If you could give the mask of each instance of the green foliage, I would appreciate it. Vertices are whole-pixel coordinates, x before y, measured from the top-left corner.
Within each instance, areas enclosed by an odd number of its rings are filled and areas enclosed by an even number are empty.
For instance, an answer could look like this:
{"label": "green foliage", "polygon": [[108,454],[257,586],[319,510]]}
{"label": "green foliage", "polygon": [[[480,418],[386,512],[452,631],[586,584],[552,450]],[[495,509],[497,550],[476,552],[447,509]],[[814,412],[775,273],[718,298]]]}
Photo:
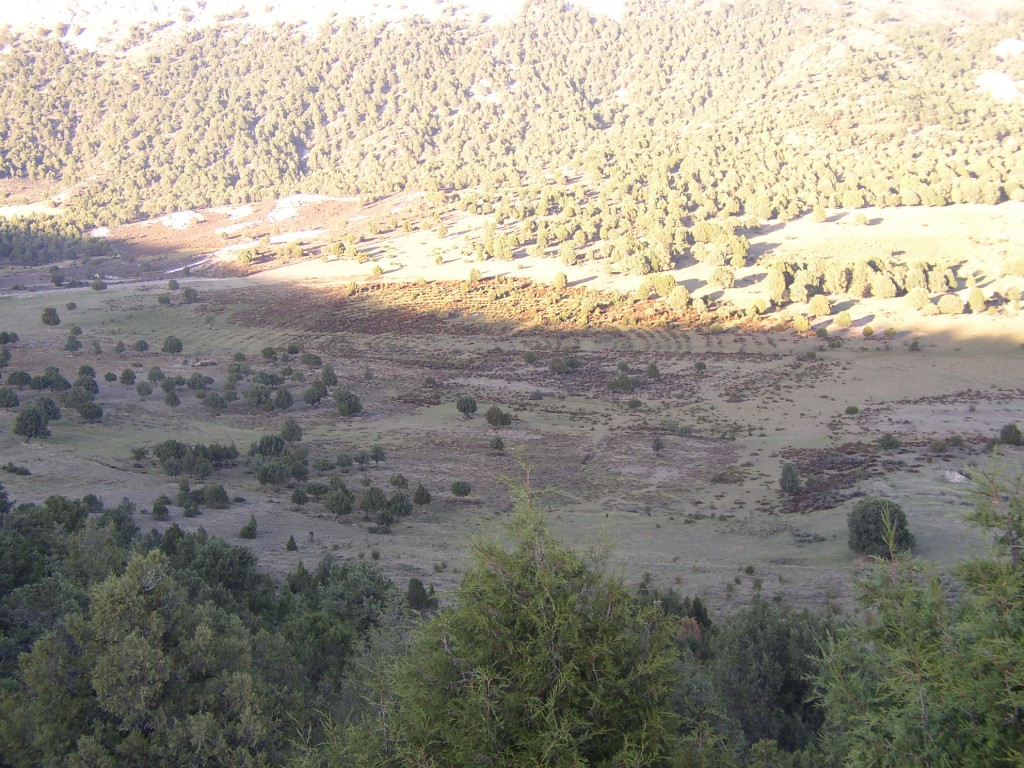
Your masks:
{"label": "green foliage", "polygon": [[477,410],[477,403],[474,397],[467,395],[461,395],[457,398],[456,405],[456,410],[466,418],[470,418]]}
{"label": "green foliage", "polygon": [[183,345],[180,339],[172,335],[167,337],[163,343],[162,350],[164,353],[177,354],[183,350]]}
{"label": "green foliage", "polygon": [[60,318],[55,308],[51,307],[44,308],[42,315],[42,324],[50,326],[56,326],[60,324]]}
{"label": "green foliage", "polygon": [[492,405],[486,413],[486,419],[489,425],[496,428],[511,424],[512,418],[511,414],[502,410],[499,405]]}
{"label": "green foliage", "polygon": [[290,535],[288,540],[286,544],[286,551],[297,551],[297,544],[293,535]]}
{"label": "green foliage", "polygon": [[366,489],[360,501],[359,506],[360,511],[364,512],[367,519],[371,518],[383,510],[387,508],[388,501],[382,490],[376,486],[372,485]]}
{"label": "green foliage", "polygon": [[239,534],[240,538],[245,539],[252,539],[256,538],[257,532],[257,523],[253,514],[251,514],[248,522],[240,529]]}
{"label": "green foliage", "polygon": [[406,601],[409,608],[415,611],[422,611],[435,610],[438,606],[438,601],[435,595],[433,585],[428,592],[420,579],[414,577],[410,579],[407,590]]}
{"label": "green foliage", "polygon": [[421,507],[430,504],[432,498],[430,493],[422,484],[418,484],[412,498],[413,503]]}
{"label": "green foliage", "polygon": [[337,389],[334,393],[334,399],[338,412],[342,416],[349,416],[358,413],[362,411],[362,405],[358,396],[346,389]]}
{"label": "green foliage", "polygon": [[894,450],[901,447],[902,443],[897,436],[890,433],[881,436],[876,442],[883,450]]}
{"label": "green foliage", "polygon": [[889,558],[892,554],[911,550],[914,545],[914,537],[909,531],[906,516],[900,505],[887,499],[877,498],[867,498],[857,501],[848,517],[849,547],[858,554]]}
{"label": "green foliage", "polygon": [[332,483],[332,487],[324,501],[324,508],[330,514],[337,516],[347,515],[352,512],[354,499],[353,495],[344,484],[339,481],[338,483]]}
{"label": "green foliage", "polygon": [[34,404],[24,408],[18,413],[13,430],[14,434],[24,437],[28,443],[33,437],[40,438],[47,437],[51,434],[48,425],[48,419],[45,409]]}
{"label": "green foliage", "polygon": [[748,745],[770,738],[787,751],[799,750],[811,742],[824,719],[823,712],[812,699],[813,687],[808,675],[816,673],[815,657],[826,637],[826,624],[810,612],[778,607],[756,594],[751,603],[720,625],[713,641],[714,659],[711,668],[713,681],[729,716],[737,722]]}
{"label": "green foliage", "polygon": [[779,481],[780,488],[783,493],[790,496],[798,494],[801,489],[801,484],[799,474],[795,466],[791,463],[785,463],[782,468]]}
{"label": "green foliage", "polygon": [[303,397],[304,402],[310,405],[316,405],[328,394],[327,386],[320,380],[318,379],[313,381],[309,388],[304,392]]}
{"label": "green foliage", "polygon": [[453,495],[459,498],[467,497],[471,491],[471,487],[469,483],[465,481],[454,481],[451,485],[450,489]]}
{"label": "green foliage", "polygon": [[[1013,766],[1024,751],[1024,734],[1014,718],[1024,702],[1016,685],[1008,682],[1024,664],[1024,573],[1012,548],[998,544],[991,552],[959,565],[953,599],[944,580],[907,555],[875,566],[873,573],[858,584],[858,603],[873,616],[873,622],[850,624],[824,647],[817,682],[820,698],[826,710],[830,751],[849,765],[966,765]],[[997,474],[977,477],[975,523],[1015,542],[1022,535],[1020,484],[1005,484]]]}
{"label": "green foliage", "polygon": [[280,437],[287,443],[297,443],[301,441],[303,436],[303,430],[294,417],[289,416],[285,420],[282,425],[280,432]]}
{"label": "green foliage", "polygon": [[473,545],[473,560],[452,608],[415,630],[409,649],[389,676],[380,713],[341,737],[355,764],[398,765],[653,765],[669,753],[672,716],[669,707],[673,655],[668,626],[657,609],[639,607],[621,582],[604,576],[598,564],[569,550],[552,539],[534,509],[525,501],[512,524],[513,550],[507,551],[494,541],[480,540]]}
{"label": "green foliage", "polygon": [[1016,423],[1008,423],[1001,428],[999,436],[999,443],[1006,445],[1017,446],[1024,445],[1024,436]]}
{"label": "green foliage", "polygon": [[20,404],[20,400],[14,390],[7,386],[0,388],[0,408],[6,409],[15,408]]}

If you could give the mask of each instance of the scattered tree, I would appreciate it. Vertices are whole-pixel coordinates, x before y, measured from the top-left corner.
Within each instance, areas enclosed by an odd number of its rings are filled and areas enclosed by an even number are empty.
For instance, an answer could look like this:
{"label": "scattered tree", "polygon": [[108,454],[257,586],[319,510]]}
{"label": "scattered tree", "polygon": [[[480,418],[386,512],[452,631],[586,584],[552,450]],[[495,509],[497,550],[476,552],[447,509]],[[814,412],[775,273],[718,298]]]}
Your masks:
{"label": "scattered tree", "polygon": [[854,506],[848,517],[849,547],[858,554],[885,557],[901,552],[910,551],[914,545],[914,538],[909,531],[906,516],[901,506],[894,502],[886,499],[873,497],[859,500]]}
{"label": "scattered tree", "polygon": [[477,403],[474,397],[467,395],[462,395],[457,398],[456,405],[458,412],[462,413],[465,418],[469,418],[477,411]]}
{"label": "scattered tree", "polygon": [[795,495],[799,493],[801,489],[801,484],[799,475],[795,466],[791,463],[785,463],[782,468],[779,482],[781,491],[785,494],[790,495]]}

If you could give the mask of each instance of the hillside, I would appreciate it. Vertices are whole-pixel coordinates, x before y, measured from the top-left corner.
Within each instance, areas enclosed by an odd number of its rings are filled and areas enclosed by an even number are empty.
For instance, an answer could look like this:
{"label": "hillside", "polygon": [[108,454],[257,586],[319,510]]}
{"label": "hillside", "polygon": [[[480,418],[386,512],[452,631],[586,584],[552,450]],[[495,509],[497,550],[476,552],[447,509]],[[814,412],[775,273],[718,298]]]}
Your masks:
{"label": "hillside", "polygon": [[1024,59],[1004,44],[1022,36],[1021,13],[1008,10],[982,19],[952,14],[899,16],[836,3],[802,4],[778,1],[730,6],[713,3],[635,3],[618,18],[552,2],[529,2],[518,15],[481,24],[462,15],[382,21],[336,18],[314,29],[294,25],[258,26],[242,18],[212,26],[160,33],[138,28],[114,50],[92,51],[51,36],[11,35],[2,60],[0,176],[56,179],[69,191],[65,205],[93,223],[113,223],[196,206],[245,203],[293,193],[381,195],[400,190],[425,190],[443,203],[444,193],[524,221],[558,205],[542,192],[544,178],[570,179],[587,195],[569,230],[656,238],[692,217],[739,214],[793,217],[816,206],[925,205],[1022,199],[1023,150],[1016,138],[1024,103],[1015,93],[978,87],[979,83],[1024,80]]}

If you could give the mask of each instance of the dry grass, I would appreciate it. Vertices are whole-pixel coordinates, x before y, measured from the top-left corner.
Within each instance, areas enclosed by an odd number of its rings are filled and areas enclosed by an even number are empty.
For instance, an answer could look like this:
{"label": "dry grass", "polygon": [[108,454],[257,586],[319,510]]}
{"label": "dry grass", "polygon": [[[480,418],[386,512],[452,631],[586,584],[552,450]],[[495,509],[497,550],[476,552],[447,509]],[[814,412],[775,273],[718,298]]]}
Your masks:
{"label": "dry grass", "polygon": [[[363,415],[342,420],[327,403],[312,408],[301,402],[303,383],[292,387],[311,460],[380,444],[389,451],[386,463],[344,476],[354,490],[363,474],[382,487],[396,471],[431,488],[435,503],[398,524],[391,536],[372,535],[358,512],[336,522],[314,505],[292,506],[287,492],[262,489],[241,464],[213,478],[246,501],[187,520],[175,508],[172,521],[255,547],[265,568],[278,573],[329,554],[368,558],[375,549],[385,569],[400,580],[414,575],[445,588],[456,585],[467,538],[510,509],[504,477],[522,478],[527,464],[557,533],[575,544],[613,543],[616,562],[631,580],[650,570],[660,582],[726,605],[726,585],[749,564],[756,571],[731,592],[735,603],[749,598],[756,577],[765,593],[821,609],[849,604],[850,571],[859,564],[846,547],[846,502],[795,515],[776,491],[780,465],[795,456],[810,476],[841,487],[840,499],[860,492],[886,494],[904,503],[922,555],[944,569],[979,545],[960,517],[968,492],[945,481],[945,470],[989,462],[982,443],[1008,421],[1024,422],[1019,313],[918,319],[894,303],[860,307],[881,332],[869,341],[849,332],[838,350],[809,335],[738,328],[721,333],[686,327],[684,316],[653,328],[665,315],[651,303],[608,301],[585,330],[558,318],[568,298],[519,282],[508,299],[494,300],[488,279],[466,294],[458,282],[392,283],[349,297],[344,286],[367,272],[367,264],[313,260],[253,276],[181,279],[200,291],[200,304],[158,306],[167,280],[112,285],[107,291],[73,290],[25,292],[0,296],[0,327],[22,334],[8,371],[58,365],[69,379],[83,362],[97,369],[105,419],[88,426],[69,413],[48,440],[23,443],[11,435],[14,413],[0,413],[0,455],[33,471],[27,478],[4,474],[1,481],[19,502],[95,491],[111,504],[126,496],[145,508],[161,492],[173,496],[177,484],[151,463],[132,466],[129,449],[167,439],[248,442],[279,427],[284,414],[253,412],[239,403],[214,416],[184,391],[181,408],[171,411],[157,394],[143,402],[128,388],[101,379],[134,364],[189,376],[195,359],[218,363],[202,371],[223,383],[231,354],[242,350],[255,365],[264,346],[297,342],[323,356],[364,402]],[[797,222],[766,235],[780,253],[815,253],[829,241],[844,249],[877,250],[908,228],[904,251],[931,247],[917,230],[930,229],[952,249],[953,230],[968,226],[987,233],[989,244],[964,240],[954,254],[982,274],[992,274],[1000,250],[1018,248],[1008,205],[986,210],[939,212],[879,212],[877,226]],[[431,241],[413,248],[416,233],[385,235],[370,245],[409,248],[390,280],[440,277],[475,266],[464,260],[432,270]],[[114,343],[145,338],[156,351],[168,332],[183,338],[184,355],[113,353]],[[639,381],[635,393],[614,394],[605,386],[622,362]],[[497,433],[481,416],[495,402],[516,415],[513,424]],[[843,475],[831,468],[841,446],[857,445],[863,460]],[[86,348],[73,356],[60,350],[70,324],[81,325]],[[479,414],[466,420],[453,407],[460,392],[478,397]],[[898,433],[906,447],[891,455],[870,446],[886,432]],[[550,359],[574,355],[582,367],[566,376],[549,372]],[[63,325],[48,329],[38,321],[44,306],[60,307]],[[472,482],[470,498],[458,501],[446,490],[456,478]],[[252,512],[260,533],[252,543],[237,538]],[[965,445],[936,454],[931,441],[961,436]],[[507,444],[503,455],[486,448],[495,433]],[[655,361],[662,377],[648,381],[642,372]],[[658,433],[666,447],[657,457],[650,446]],[[290,534],[300,543],[298,553],[283,549]],[[140,269],[146,266],[145,243],[137,244]],[[1019,448],[1004,459],[1019,470]],[[139,515],[143,528],[159,524]]]}

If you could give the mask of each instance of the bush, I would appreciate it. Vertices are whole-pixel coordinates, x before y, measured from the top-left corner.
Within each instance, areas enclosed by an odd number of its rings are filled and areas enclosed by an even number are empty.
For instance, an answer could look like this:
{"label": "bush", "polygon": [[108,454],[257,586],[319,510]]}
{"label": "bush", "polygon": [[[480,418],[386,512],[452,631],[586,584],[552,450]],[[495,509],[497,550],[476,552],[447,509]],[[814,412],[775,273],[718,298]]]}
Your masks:
{"label": "bush", "polygon": [[468,496],[471,491],[471,487],[469,483],[465,481],[456,481],[451,484],[451,491],[454,496],[461,498]]}
{"label": "bush", "polygon": [[347,416],[363,411],[360,399],[353,393],[346,389],[337,389],[334,394],[334,398],[337,409],[340,415]]}
{"label": "bush", "polygon": [[161,521],[165,521],[169,519],[169,511],[168,506],[170,503],[170,499],[166,496],[162,495],[155,500],[154,499],[151,515],[155,520]]}
{"label": "bush", "polygon": [[477,403],[474,397],[467,395],[462,395],[457,398],[456,405],[457,410],[464,415],[464,417],[469,418],[477,411]]}
{"label": "bush", "polygon": [[251,513],[249,522],[242,527],[239,533],[240,538],[247,539],[255,539],[257,531],[257,523],[253,515]]}
{"label": "bush", "polygon": [[293,535],[291,535],[286,545],[286,551],[295,551],[298,549],[297,544],[295,540]]}
{"label": "bush", "polygon": [[795,466],[791,463],[785,463],[782,468],[779,482],[781,491],[788,495],[794,495],[799,493],[801,485],[799,475]]}
{"label": "bush", "polygon": [[414,504],[418,506],[424,506],[430,504],[432,498],[430,492],[421,484],[418,485],[412,499]]}
{"label": "bush", "polygon": [[951,294],[945,294],[940,298],[937,306],[940,314],[945,315],[955,315],[962,314],[964,310],[964,303],[958,296]]}
{"label": "bush", "polygon": [[884,450],[893,450],[901,447],[903,443],[894,435],[889,433],[880,437],[877,441],[878,445]]}
{"label": "bush", "polygon": [[845,412],[846,415],[857,415],[859,412],[859,407],[857,406],[851,405],[846,407]]}
{"label": "bush", "polygon": [[866,498],[857,502],[848,518],[849,540],[849,547],[858,554],[882,557],[890,556],[889,545],[886,539],[886,527],[891,525],[893,537],[892,545],[895,552],[910,551],[914,545],[914,538],[909,531],[906,515],[897,503],[882,498]]}
{"label": "bush", "polygon": [[494,452],[499,453],[503,452],[505,447],[503,440],[499,437],[494,437],[489,441],[488,446],[490,450]]}
{"label": "bush", "polygon": [[831,314],[831,307],[827,298],[823,295],[817,294],[810,301],[808,309],[811,314],[817,316],[826,316]]}
{"label": "bush", "polygon": [[180,339],[172,335],[166,338],[162,346],[162,351],[165,353],[175,354],[180,353],[183,349],[183,345]]}
{"label": "bush", "polygon": [[1005,445],[1019,446],[1024,445],[1024,437],[1016,423],[1008,423],[1001,428],[999,442]]}
{"label": "bush", "polygon": [[511,414],[505,412],[497,405],[492,405],[486,413],[486,419],[489,425],[497,428],[511,424],[512,418]]}

